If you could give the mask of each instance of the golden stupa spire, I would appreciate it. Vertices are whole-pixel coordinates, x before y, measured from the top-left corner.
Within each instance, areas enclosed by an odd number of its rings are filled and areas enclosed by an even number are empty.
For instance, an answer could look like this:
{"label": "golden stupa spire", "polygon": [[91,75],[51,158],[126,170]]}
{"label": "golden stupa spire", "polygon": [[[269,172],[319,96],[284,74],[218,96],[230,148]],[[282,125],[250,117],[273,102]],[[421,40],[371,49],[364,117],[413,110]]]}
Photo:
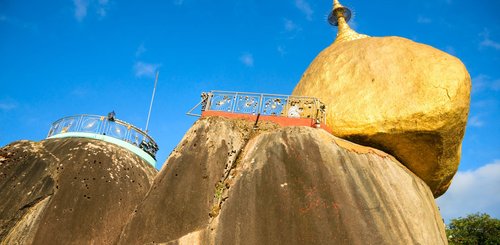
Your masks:
{"label": "golden stupa spire", "polygon": [[333,9],[328,18],[329,23],[334,26],[338,26],[338,30],[336,39],[335,39],[334,43],[338,43],[369,37],[366,35],[360,34],[351,29],[347,23],[351,17],[351,11],[346,7],[340,4],[338,0],[333,0]]}

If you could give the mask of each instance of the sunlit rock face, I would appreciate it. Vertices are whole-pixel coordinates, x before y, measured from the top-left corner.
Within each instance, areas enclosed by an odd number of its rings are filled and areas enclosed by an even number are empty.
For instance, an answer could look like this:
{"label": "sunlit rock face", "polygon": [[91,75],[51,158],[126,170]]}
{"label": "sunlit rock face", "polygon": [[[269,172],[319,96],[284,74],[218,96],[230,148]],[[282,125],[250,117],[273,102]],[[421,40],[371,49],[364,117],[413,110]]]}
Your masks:
{"label": "sunlit rock face", "polygon": [[321,52],[310,65],[293,91],[293,95],[312,96],[319,97],[327,106],[327,125],[333,130],[333,134],[360,144],[375,147],[391,154],[427,183],[436,198],[447,190],[453,176],[457,170],[460,158],[461,143],[464,133],[469,108],[471,83],[469,74],[460,60],[448,54],[426,45],[420,44],[404,38],[396,37],[367,37],[362,39],[333,44]]}
{"label": "sunlit rock face", "polygon": [[[245,120],[232,120],[218,117],[218,118],[198,120],[192,128],[187,132],[182,140],[169,157],[153,183],[151,190],[137,209],[121,235],[119,244],[142,244],[156,242],[166,242],[180,237],[191,231],[206,227],[211,221],[209,214],[213,207],[217,207],[218,200],[214,197],[216,184],[224,177],[224,173],[230,169],[236,158],[237,153],[242,149],[246,136],[250,133],[253,123]],[[194,244],[210,244],[208,243],[190,243]]]}
{"label": "sunlit rock face", "polygon": [[80,138],[65,138],[63,139],[50,139],[39,142],[23,141],[14,142],[0,149],[0,244],[111,244],[115,242],[128,218],[148,190],[157,171],[149,164],[131,152],[112,144],[96,140]]}
{"label": "sunlit rock face", "polygon": [[199,119],[188,132],[169,158],[155,180],[151,190],[132,216],[120,237],[119,244],[313,244],[446,244],[444,226],[429,188],[424,182],[391,156],[379,150],[354,144],[335,137],[323,130],[307,127],[292,127],[280,128],[264,122],[256,129],[252,129],[254,122],[214,117]]}

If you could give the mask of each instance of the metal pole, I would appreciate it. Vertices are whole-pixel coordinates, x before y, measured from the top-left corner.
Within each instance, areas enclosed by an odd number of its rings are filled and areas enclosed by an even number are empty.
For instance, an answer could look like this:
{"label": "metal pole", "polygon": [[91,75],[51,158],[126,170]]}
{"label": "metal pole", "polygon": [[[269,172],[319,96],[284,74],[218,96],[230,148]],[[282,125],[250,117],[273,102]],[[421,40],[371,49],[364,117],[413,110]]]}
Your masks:
{"label": "metal pole", "polygon": [[151,112],[154,99],[155,93],[156,88],[159,74],[159,71],[157,71],[156,74],[155,82],[153,91],[150,105],[147,119],[145,130],[146,133],[148,133],[148,128]]}

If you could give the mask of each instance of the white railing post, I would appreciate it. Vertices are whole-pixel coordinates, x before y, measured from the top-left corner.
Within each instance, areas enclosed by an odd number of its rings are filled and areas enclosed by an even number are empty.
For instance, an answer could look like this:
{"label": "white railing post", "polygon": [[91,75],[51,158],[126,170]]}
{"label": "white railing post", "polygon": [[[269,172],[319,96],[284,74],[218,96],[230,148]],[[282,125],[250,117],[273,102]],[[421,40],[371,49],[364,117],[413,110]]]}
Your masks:
{"label": "white railing post", "polygon": [[258,110],[258,114],[260,114],[262,109],[263,98],[263,94],[260,94],[259,103]]}
{"label": "white railing post", "polygon": [[210,110],[211,104],[212,104],[213,94],[212,92],[209,92],[207,100],[207,103],[205,107],[205,110]]}
{"label": "white railing post", "polygon": [[288,112],[290,101],[290,96],[288,96],[287,95],[286,100],[285,106],[283,110],[283,115],[284,117],[288,117]]}
{"label": "white railing post", "polygon": [[76,131],[80,131],[82,127],[83,121],[84,121],[83,118],[85,116],[81,115],[78,120],[77,124],[75,128]]}
{"label": "white railing post", "polygon": [[233,96],[233,100],[232,103],[233,103],[231,107],[231,111],[229,112],[235,112],[237,101],[238,95],[240,93],[236,92]]}

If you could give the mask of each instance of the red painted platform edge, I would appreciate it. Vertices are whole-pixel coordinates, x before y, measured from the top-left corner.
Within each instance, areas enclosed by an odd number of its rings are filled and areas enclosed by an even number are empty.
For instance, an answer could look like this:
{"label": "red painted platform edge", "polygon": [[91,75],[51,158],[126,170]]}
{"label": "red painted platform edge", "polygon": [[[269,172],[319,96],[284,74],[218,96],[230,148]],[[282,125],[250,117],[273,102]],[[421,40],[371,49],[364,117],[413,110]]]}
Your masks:
{"label": "red painted platform edge", "polygon": [[[259,121],[270,121],[275,123],[283,127],[290,126],[307,126],[311,127],[316,128],[316,125],[313,118],[291,118],[287,117],[275,116],[262,115],[259,117]],[[247,120],[254,121],[257,119],[257,115],[244,114],[227,112],[219,111],[203,111],[201,117],[216,116],[221,116],[229,118],[245,119]],[[330,133],[332,133],[331,129],[322,122],[319,127]]]}

